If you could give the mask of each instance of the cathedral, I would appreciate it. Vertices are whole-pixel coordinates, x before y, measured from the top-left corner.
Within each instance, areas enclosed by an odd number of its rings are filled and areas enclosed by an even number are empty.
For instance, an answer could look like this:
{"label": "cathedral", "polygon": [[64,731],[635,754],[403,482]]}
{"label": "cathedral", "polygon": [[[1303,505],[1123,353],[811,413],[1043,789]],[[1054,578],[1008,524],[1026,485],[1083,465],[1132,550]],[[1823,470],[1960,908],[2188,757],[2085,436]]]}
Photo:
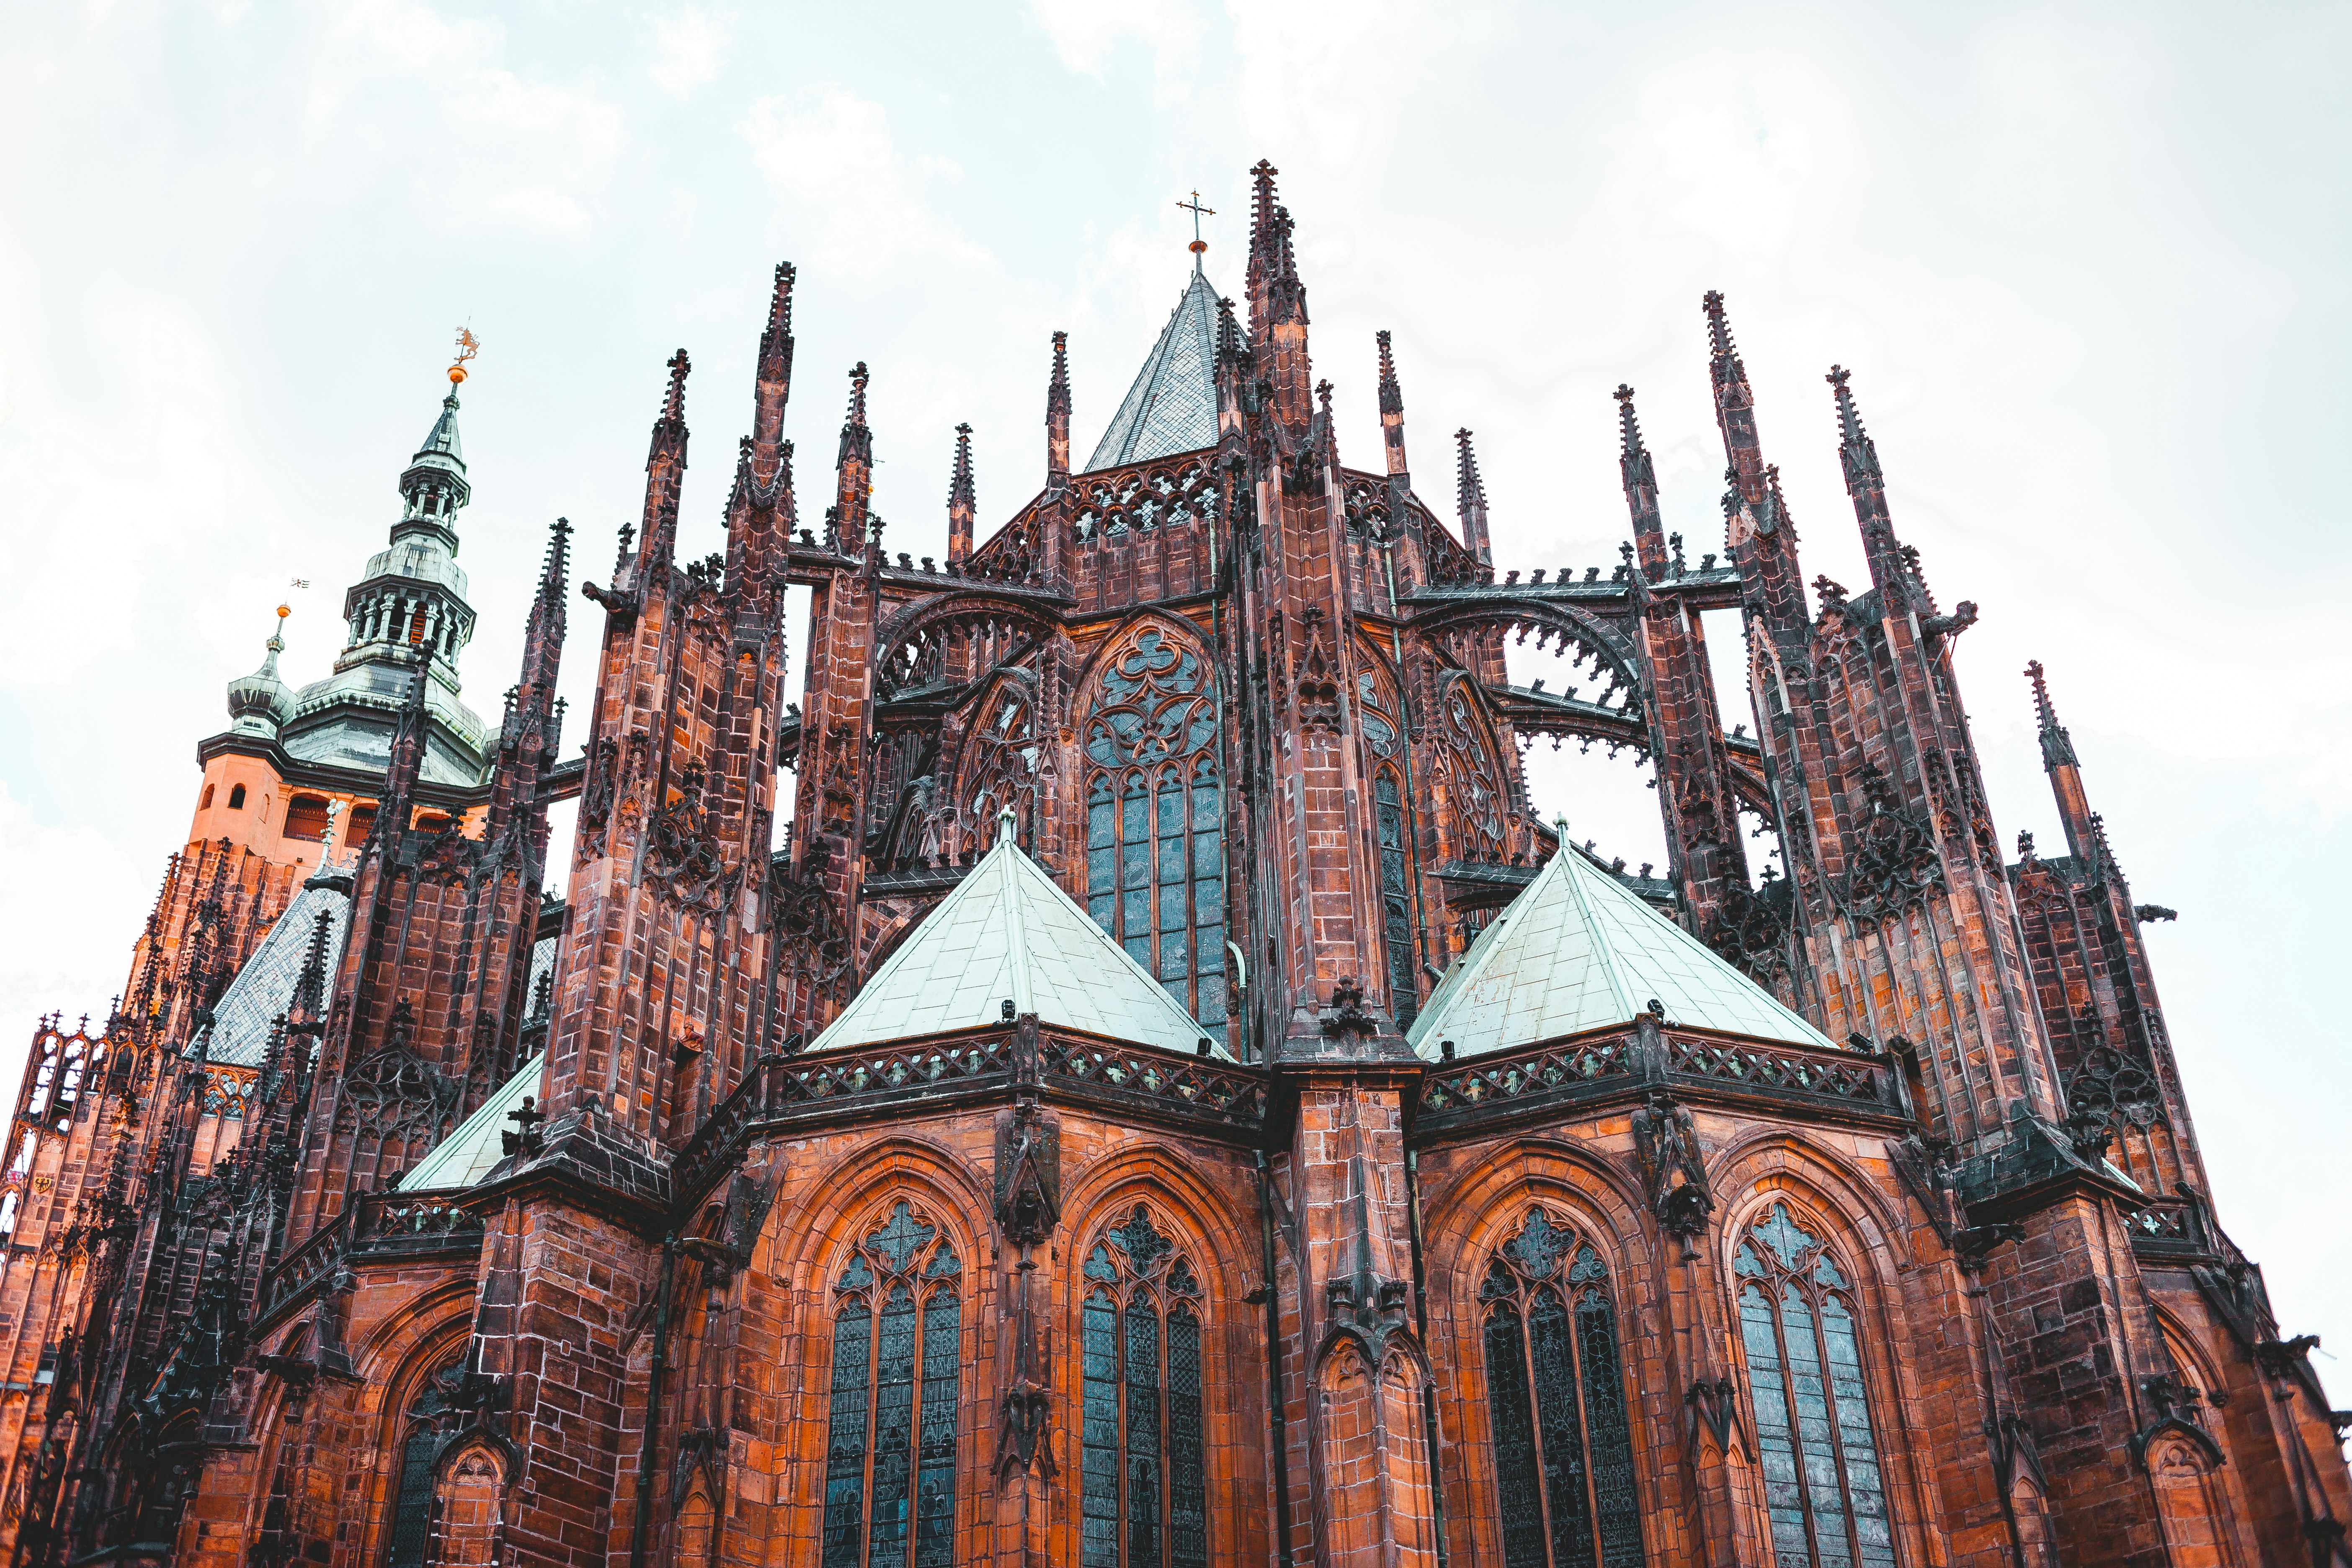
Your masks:
{"label": "cathedral", "polygon": [[[2347,1426],[2215,1211],[2140,929],[2171,912],[2135,900],[2039,665],[1998,700],[2034,703],[2063,847],[1997,838],[1954,661],[1977,607],[1940,604],[1896,521],[1853,381],[1832,369],[1816,439],[1836,440],[1870,582],[1811,581],[1721,295],[1697,318],[1726,461],[1721,549],[1691,564],[1663,511],[1630,387],[1617,390],[1628,542],[1600,567],[1498,570],[1469,432],[1454,433],[1453,516],[1412,468],[1402,343],[1321,345],[1376,378],[1379,421],[1342,441],[1273,167],[1255,167],[1244,300],[1219,299],[1196,258],[1165,329],[1089,458],[1073,461],[1067,342],[1053,335],[1039,488],[984,526],[961,427],[937,557],[885,548],[861,363],[823,489],[783,435],[794,369],[793,268],[777,268],[718,554],[677,559],[690,363],[675,355],[652,429],[643,511],[582,580],[561,518],[527,600],[522,662],[492,721],[464,701],[462,366],[400,482],[400,514],[344,597],[345,644],[321,679],[289,682],[276,634],[199,754],[194,811],[109,1017],[37,1026],[0,1187],[0,1549],[20,1568],[1210,1568],[2352,1566]],[[1668,858],[1631,874],[1532,811],[1520,752],[1540,737],[1632,751],[1654,768]],[[1702,625],[1738,611],[1751,711],[1726,723]],[[553,693],[575,616],[593,632],[594,705],[570,716]],[[1579,671],[1580,688],[1516,683],[1506,653],[1528,642]],[[1780,870],[1751,862],[1746,817],[1778,838]]]}

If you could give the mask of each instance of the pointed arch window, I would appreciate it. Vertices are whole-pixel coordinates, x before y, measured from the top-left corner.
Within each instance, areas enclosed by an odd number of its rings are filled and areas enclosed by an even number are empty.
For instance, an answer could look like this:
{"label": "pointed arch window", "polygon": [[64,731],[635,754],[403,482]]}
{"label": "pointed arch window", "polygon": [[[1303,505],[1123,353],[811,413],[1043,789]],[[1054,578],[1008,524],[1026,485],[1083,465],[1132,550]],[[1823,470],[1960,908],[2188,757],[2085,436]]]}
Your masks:
{"label": "pointed arch window", "polygon": [[1197,651],[1149,625],[1137,630],[1107,659],[1096,703],[1086,722],[1088,911],[1202,1026],[1213,1029],[1226,1023],[1223,801],[1216,751],[1220,708],[1213,675]]}
{"label": "pointed arch window", "polygon": [[1202,1401],[1202,1289],[1192,1266],[1139,1205],[1104,1234],[1087,1257],[1080,1330],[1082,1413],[1080,1436],[1081,1568],[1205,1568],[1209,1560]]}
{"label": "pointed arch window", "polygon": [[1604,1264],[1594,1247],[1538,1208],[1495,1254],[1480,1294],[1506,1568],[1637,1568],[1644,1560],[1616,1321]]}
{"label": "pointed arch window", "polygon": [[1375,812],[1383,928],[1391,1004],[1399,1027],[1410,1025],[1417,1015],[1418,980],[1415,966],[1414,931],[1407,861],[1404,795],[1394,773],[1383,767],[1375,778]]}
{"label": "pointed arch window", "polygon": [[1775,1203],[1741,1242],[1735,1258],[1742,1333],[1754,1405],[1757,1436],[1776,1562],[1785,1568],[1892,1568],[1896,1562],[1884,1483],[1867,1399],[1852,1285],[1824,1244],[1801,1227],[1785,1203]]}
{"label": "pointed arch window", "polygon": [[961,1265],[940,1231],[900,1200],[884,1222],[855,1247],[836,1282],[822,1564],[828,1568],[946,1568],[953,1561],[954,1471],[961,1365]]}
{"label": "pointed arch window", "polygon": [[432,1541],[438,1461],[460,1415],[444,1396],[445,1383],[457,1375],[462,1363],[454,1360],[424,1379],[405,1412],[400,1452],[401,1457],[385,1559],[386,1568],[425,1568]]}

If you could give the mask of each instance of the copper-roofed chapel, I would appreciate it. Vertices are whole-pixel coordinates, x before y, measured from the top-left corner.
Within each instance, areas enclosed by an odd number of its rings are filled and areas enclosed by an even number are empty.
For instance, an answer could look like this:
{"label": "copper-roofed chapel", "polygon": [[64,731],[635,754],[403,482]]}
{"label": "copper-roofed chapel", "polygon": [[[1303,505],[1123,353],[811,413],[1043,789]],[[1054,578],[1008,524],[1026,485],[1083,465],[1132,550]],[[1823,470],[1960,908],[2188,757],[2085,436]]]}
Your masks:
{"label": "copper-roofed chapel", "polygon": [[[298,687],[282,622],[200,755],[195,809],[110,1018],[38,1026],[5,1174],[0,1548],[24,1567],[1209,1568],[2351,1564],[2345,1424],[2216,1214],[2152,976],[2137,904],[2039,665],[1994,700],[2034,705],[2065,852],[2002,851],[1954,662],[1977,607],[1940,605],[1898,527],[1853,379],[1832,369],[1810,440],[1836,443],[1871,579],[1860,594],[1808,575],[1720,295],[1693,315],[1727,466],[1722,550],[1691,568],[1670,535],[1630,387],[1615,407],[1630,541],[1612,570],[1498,572],[1469,431],[1445,438],[1450,520],[1412,477],[1403,341],[1310,347],[1307,293],[1271,165],[1253,170],[1245,300],[1220,299],[1196,253],[1170,320],[1082,468],[1072,464],[1072,345],[1041,342],[1045,453],[1034,494],[984,525],[968,426],[950,454],[943,556],[886,552],[872,509],[867,364],[852,371],[828,494],[793,466],[793,270],[777,268],[718,556],[676,560],[690,361],[670,359],[635,518],[608,568],[574,585],[570,523],[554,522],[538,582],[499,585],[525,651],[495,726],[457,701],[475,610],[456,559],[470,490],[458,436],[460,358],[326,675]],[[1629,748],[1654,767],[1664,874],[1628,876],[1534,814],[1519,749],[1539,736]],[[1738,614],[1751,714],[1720,712],[1702,616]],[[1514,683],[1504,648],[1531,639],[1591,672],[1587,696]],[[572,616],[592,628],[596,699],[567,726],[555,681]],[[1376,375],[1379,421],[1343,433],[1320,369]],[[1777,836],[1785,874],[1749,863],[1743,814]]]}

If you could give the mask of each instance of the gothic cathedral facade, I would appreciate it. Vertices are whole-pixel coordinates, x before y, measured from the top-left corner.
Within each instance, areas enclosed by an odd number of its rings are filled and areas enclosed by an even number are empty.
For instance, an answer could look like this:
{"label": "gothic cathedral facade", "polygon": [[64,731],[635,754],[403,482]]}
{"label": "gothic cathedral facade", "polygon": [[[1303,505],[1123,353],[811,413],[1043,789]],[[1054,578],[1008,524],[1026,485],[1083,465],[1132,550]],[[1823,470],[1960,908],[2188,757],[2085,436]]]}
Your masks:
{"label": "gothic cathedral facade", "polygon": [[[1417,490],[1389,335],[1376,343],[1381,461],[1346,465],[1272,168],[1257,166],[1244,305],[1198,270],[1090,461],[1072,463],[1066,342],[1053,339],[1044,488],[982,540],[967,429],[953,456],[943,557],[885,551],[859,364],[827,497],[801,497],[783,426],[793,371],[792,268],[778,268],[719,555],[676,559],[689,362],[678,353],[652,437],[644,510],[581,612],[559,520],[498,722],[465,706],[457,667],[475,617],[457,554],[468,489],[453,390],[402,480],[403,515],[345,601],[348,641],[328,677],[297,689],[266,663],[230,686],[231,728],[202,743],[198,805],[109,1019],[38,1026],[0,1186],[0,1548],[25,1568],[1316,1568],[2351,1564],[2345,1425],[2215,1214],[2140,930],[2169,912],[2134,902],[2037,667],[2030,673],[2065,852],[1997,841],[1955,668],[1974,605],[1940,606],[1896,523],[1846,372],[1827,398],[1871,583],[1811,583],[1719,295],[1703,304],[1726,473],[1723,549],[1693,567],[1666,527],[1630,388],[1618,391],[1630,542],[1610,571],[1497,573],[1467,431],[1450,523]],[[1530,811],[1519,748],[1543,736],[1632,750],[1653,764],[1669,856],[1662,878],[1601,861]],[[1711,609],[1743,617],[1750,721],[1727,727],[1702,626]],[[567,749],[556,674],[572,613],[596,619],[597,694]],[[1590,673],[1586,691],[1514,683],[1505,647],[1531,638]],[[809,594],[800,704],[787,703],[787,592]],[[1786,875],[1751,870],[1743,816],[1777,835]]]}

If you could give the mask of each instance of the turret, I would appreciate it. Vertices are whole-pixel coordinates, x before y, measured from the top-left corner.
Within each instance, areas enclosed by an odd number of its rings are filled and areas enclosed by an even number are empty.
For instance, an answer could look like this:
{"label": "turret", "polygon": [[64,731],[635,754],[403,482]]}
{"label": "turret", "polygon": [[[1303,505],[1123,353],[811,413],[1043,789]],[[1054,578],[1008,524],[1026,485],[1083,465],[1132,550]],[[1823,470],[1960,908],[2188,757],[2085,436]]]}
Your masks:
{"label": "turret", "polygon": [[2095,818],[2089,808],[2079,764],[2068,730],[2059,722],[2047,690],[2044,668],[2037,659],[2029,663],[2025,670],[2032,686],[2036,708],[2040,744],[2045,770],[2050,778],[2070,854],[2088,866],[2098,854],[2099,837]]}
{"label": "turret", "polygon": [[961,566],[971,554],[976,506],[971,466],[971,425],[961,422],[956,426],[957,445],[948,499],[949,530],[948,560],[951,565]]}
{"label": "turret", "polygon": [[1066,360],[1066,331],[1056,331],[1053,334],[1053,358],[1046,406],[1046,422],[1048,439],[1048,489],[1066,488],[1070,476],[1070,430],[1071,399]]}
{"label": "turret", "polygon": [[230,681],[227,688],[227,705],[232,720],[232,732],[275,742],[282,726],[294,715],[294,695],[278,675],[278,659],[284,647],[281,630],[290,609],[282,604],[278,609],[278,623],[266,643],[266,657],[258,670]]}
{"label": "turret", "polygon": [[1486,500],[1472,445],[1472,432],[1465,426],[1454,433],[1458,447],[1457,506],[1465,547],[1483,564],[1492,566],[1492,554],[1487,524]]}
{"label": "turret", "polygon": [[1276,202],[1275,166],[1263,160],[1254,168],[1253,230],[1246,278],[1250,299],[1250,328],[1256,379],[1269,386],[1271,395],[1267,411],[1278,424],[1302,433],[1312,419],[1314,407],[1307,338],[1308,320],[1305,288],[1297,273],[1292,241],[1293,222],[1289,212]]}
{"label": "turret", "polygon": [[869,506],[872,485],[872,440],[866,422],[866,390],[870,374],[866,363],[860,360],[850,373],[852,390],[838,447],[836,498],[832,521],[841,553],[862,555],[867,553]]}

